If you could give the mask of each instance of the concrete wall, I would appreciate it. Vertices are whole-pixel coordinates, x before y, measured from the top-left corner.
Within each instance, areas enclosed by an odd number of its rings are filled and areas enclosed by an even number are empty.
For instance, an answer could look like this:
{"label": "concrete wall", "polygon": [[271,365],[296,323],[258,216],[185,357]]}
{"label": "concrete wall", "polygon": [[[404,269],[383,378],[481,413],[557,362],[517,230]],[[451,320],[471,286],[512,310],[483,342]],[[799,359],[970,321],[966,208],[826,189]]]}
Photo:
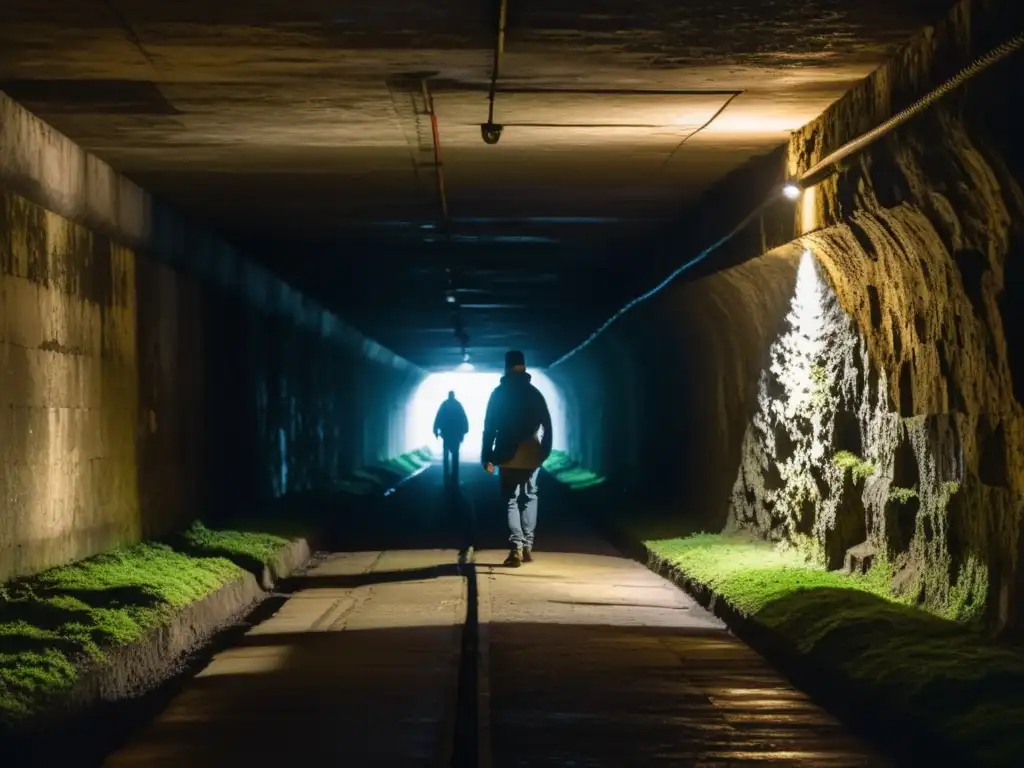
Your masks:
{"label": "concrete wall", "polygon": [[215,238],[184,221],[95,158],[0,94],[0,581],[182,527],[202,512],[227,513],[287,493],[327,485],[355,467],[404,450],[404,402],[422,375],[419,370],[364,337]]}
{"label": "concrete wall", "polygon": [[[1014,133],[1013,105],[1024,68],[1019,53],[853,159],[794,206],[779,199],[737,237],[682,280],[627,316],[586,350],[549,372],[586,407],[628,421],[614,409],[628,394],[641,400],[641,418],[618,431],[635,437],[602,443],[582,418],[573,431],[572,452],[624,484],[650,482],[676,514],[712,527],[741,525],[772,539],[803,540],[830,567],[850,566],[849,550],[893,569],[893,589],[952,619],[982,619],[995,630],[1021,623],[1024,571],[1019,565],[1024,484],[1022,281],[1024,253],[1024,149]],[[1023,26],[1019,4],[976,0],[963,3],[776,152],[753,162],[721,183],[684,221],[674,242],[655,258],[665,273],[729,230],[789,174],[798,174],[835,148],[886,119]],[[842,450],[871,465],[871,477],[855,481],[834,462]],[[813,296],[802,296],[795,283],[803,249],[812,251],[811,269],[800,269]],[[794,352],[797,333],[810,333],[815,351],[803,360]],[[814,332],[800,319],[815,302],[821,308]],[[901,487],[915,492],[908,504],[892,500]],[[632,384],[624,384],[620,368],[633,366]],[[608,376],[603,393],[592,381]]]}

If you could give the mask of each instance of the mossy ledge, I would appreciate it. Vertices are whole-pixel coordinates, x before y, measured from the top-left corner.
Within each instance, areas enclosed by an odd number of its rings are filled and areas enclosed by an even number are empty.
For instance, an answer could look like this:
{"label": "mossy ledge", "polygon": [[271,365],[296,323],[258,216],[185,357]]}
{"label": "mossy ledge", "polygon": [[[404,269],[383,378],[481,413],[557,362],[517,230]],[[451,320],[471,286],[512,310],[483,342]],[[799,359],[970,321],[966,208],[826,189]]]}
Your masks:
{"label": "mossy ledge", "polygon": [[864,575],[825,570],[805,562],[800,554],[742,534],[723,535],[703,534],[676,539],[650,540],[619,530],[643,549],[649,567],[684,588],[735,632],[784,671],[798,685],[855,728],[896,755],[921,757],[922,744],[929,744],[936,757],[957,755],[961,764],[985,766],[1017,766],[1024,751],[1024,736],[1018,727],[1024,716],[1024,650],[991,641],[975,628],[934,614],[891,597],[883,563]]}
{"label": "mossy ledge", "polygon": [[[219,527],[199,521],[164,541],[146,541],[0,585],[0,754],[31,748],[33,761],[41,759],[41,745],[62,740],[54,734],[88,734],[93,719],[100,730],[111,729],[101,710],[152,692],[180,674],[191,654],[204,648],[217,633],[243,618],[277,585],[307,563],[324,518],[313,516],[280,516],[281,511],[295,512],[287,506],[235,518]],[[361,484],[356,490],[340,483],[335,493],[340,497],[380,497],[425,469],[432,457],[422,448],[367,468]]]}
{"label": "mossy ledge", "polygon": [[[258,603],[277,579],[284,578],[307,560],[311,552],[305,539],[290,540],[265,534],[213,530],[198,522],[171,543],[144,542],[11,582],[0,588],[0,739],[20,739],[59,726],[103,703],[138,696],[174,673],[182,658]],[[178,541],[191,542],[187,549],[176,547]]]}

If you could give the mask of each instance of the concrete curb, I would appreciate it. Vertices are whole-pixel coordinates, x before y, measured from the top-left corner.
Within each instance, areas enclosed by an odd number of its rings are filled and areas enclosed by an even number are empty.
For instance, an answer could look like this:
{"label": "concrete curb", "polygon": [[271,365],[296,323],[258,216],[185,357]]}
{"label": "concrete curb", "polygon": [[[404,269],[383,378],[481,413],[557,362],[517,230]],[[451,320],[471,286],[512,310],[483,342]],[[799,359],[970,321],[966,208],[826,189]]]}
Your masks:
{"label": "concrete curb", "polygon": [[799,689],[807,694],[820,706],[849,727],[856,735],[892,756],[901,764],[945,764],[974,765],[973,757],[928,728],[926,720],[894,709],[882,693],[865,688],[840,670],[800,653],[795,641],[738,610],[725,598],[706,585],[690,577],[678,567],[602,517],[597,523],[601,532],[625,555],[637,561],[682,589],[700,605],[724,622],[732,633],[767,660]]}
{"label": "concrete curb", "polygon": [[431,461],[431,462],[418,468],[411,473],[402,477],[397,481],[382,494],[383,497],[387,497],[395,493],[400,488],[432,467],[437,462]]}
{"label": "concrete curb", "polygon": [[285,579],[309,561],[312,555],[312,548],[307,538],[299,538],[286,545],[271,558],[270,562],[264,565],[260,577],[260,587],[265,591],[271,591],[277,583]]}

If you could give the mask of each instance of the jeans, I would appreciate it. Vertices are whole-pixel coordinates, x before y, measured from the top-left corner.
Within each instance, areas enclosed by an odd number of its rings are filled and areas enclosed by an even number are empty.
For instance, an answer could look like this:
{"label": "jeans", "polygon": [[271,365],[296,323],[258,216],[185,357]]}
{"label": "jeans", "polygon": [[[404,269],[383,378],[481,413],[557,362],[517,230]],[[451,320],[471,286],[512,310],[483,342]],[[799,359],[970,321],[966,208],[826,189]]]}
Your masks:
{"label": "jeans", "polygon": [[459,476],[459,459],[460,443],[455,441],[443,441],[443,468],[445,485],[457,485]]}
{"label": "jeans", "polygon": [[499,469],[499,476],[502,499],[506,503],[510,535],[508,540],[515,549],[533,548],[538,509],[537,477],[539,473],[539,469]]}

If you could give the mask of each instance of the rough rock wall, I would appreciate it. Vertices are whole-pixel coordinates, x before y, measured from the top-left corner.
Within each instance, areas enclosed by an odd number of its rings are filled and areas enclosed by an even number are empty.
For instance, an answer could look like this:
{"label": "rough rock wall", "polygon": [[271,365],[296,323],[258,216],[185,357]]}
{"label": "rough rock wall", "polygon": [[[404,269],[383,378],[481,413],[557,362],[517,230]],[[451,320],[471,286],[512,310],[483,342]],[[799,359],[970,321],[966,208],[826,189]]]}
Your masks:
{"label": "rough rock wall", "polygon": [[[733,497],[733,523],[750,526],[778,540],[803,544],[833,567],[864,567],[874,559],[892,570],[894,592],[946,615],[959,619],[984,618],[997,629],[1017,620],[1020,528],[1024,487],[1024,429],[1021,418],[1020,338],[1008,337],[1008,309],[1021,302],[1019,279],[1007,279],[1020,269],[1024,208],[1014,139],[998,124],[1012,113],[992,114],[1023,73],[1019,54],[844,165],[843,169],[807,194],[798,212],[803,244],[814,255],[804,273],[820,286],[818,314],[795,297],[789,330],[773,347],[773,365],[763,376],[757,416],[752,420]],[[837,147],[882,120],[1006,37],[1019,13],[1007,3],[975,2],[960,4],[943,24],[924,32],[906,50],[792,139],[791,169],[797,174]]]}
{"label": "rough rock wall", "polygon": [[361,465],[404,450],[404,403],[422,372],[360,335],[217,240],[196,229],[0,94],[0,581],[179,528],[202,512],[233,512],[287,493],[320,486]]}
{"label": "rough rock wall", "polygon": [[[569,449],[591,466],[673,501],[671,514],[713,529],[719,524],[744,525],[833,567],[890,569],[894,592],[952,618],[982,618],[995,629],[1024,622],[1024,569],[1020,565],[1024,446],[1021,404],[1024,399],[1024,148],[1012,118],[1024,72],[1024,55],[1018,53],[854,158],[793,206],[780,199],[730,242],[660,295],[633,310],[577,357],[552,371],[566,389],[582,391],[579,420],[598,413],[602,423],[624,418],[615,408],[627,396],[637,396],[631,439],[594,448],[596,427],[583,423]],[[786,149],[747,164],[712,190],[655,256],[663,275],[728,231],[788,175],[797,175],[834,149],[880,123],[1024,27],[1024,5],[1001,0],[960,3],[945,20],[919,34],[905,50],[798,134]],[[624,366],[634,367],[631,388],[620,383]]]}

